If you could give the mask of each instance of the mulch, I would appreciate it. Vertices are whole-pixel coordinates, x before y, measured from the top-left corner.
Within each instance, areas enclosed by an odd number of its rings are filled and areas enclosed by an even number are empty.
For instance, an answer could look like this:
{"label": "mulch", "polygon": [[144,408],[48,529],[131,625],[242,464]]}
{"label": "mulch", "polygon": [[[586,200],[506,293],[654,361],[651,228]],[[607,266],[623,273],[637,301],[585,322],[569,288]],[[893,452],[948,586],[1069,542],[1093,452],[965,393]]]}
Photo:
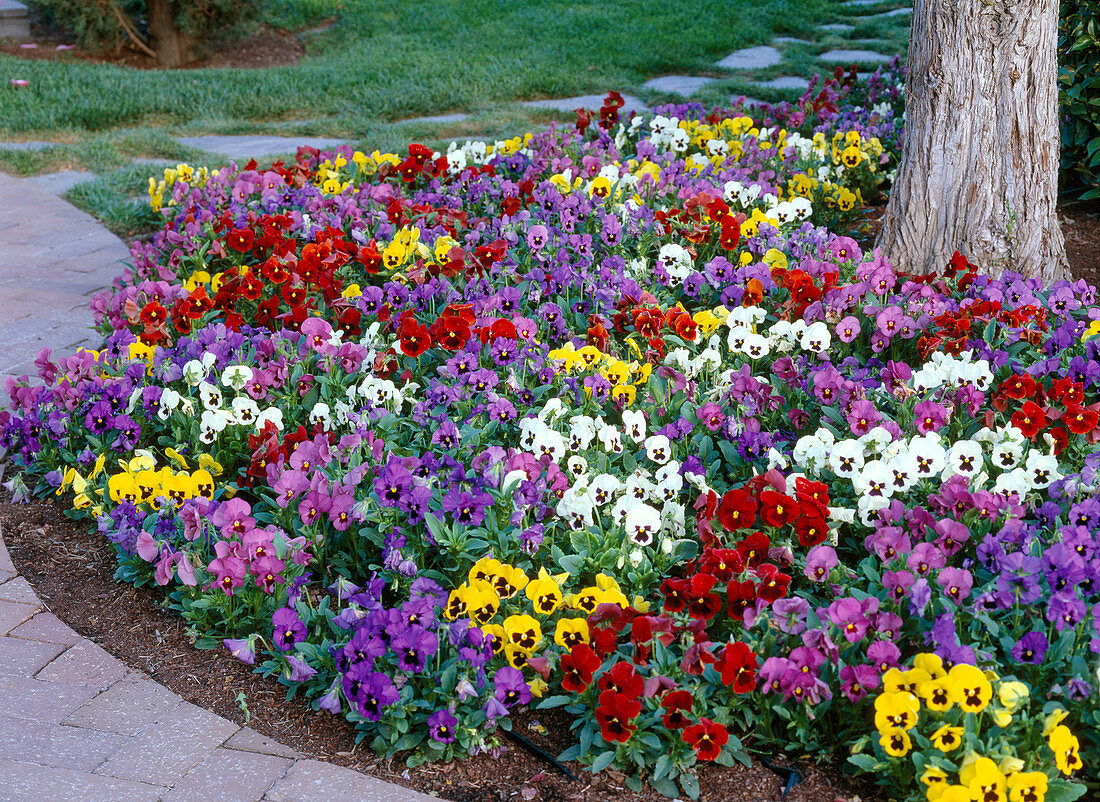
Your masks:
{"label": "mulch", "polygon": [[[514,799],[541,802],[656,802],[666,799],[650,789],[638,795],[623,787],[623,774],[608,770],[593,776],[576,763],[567,764],[578,780],[570,780],[541,758],[507,741],[495,754],[482,754],[447,764],[431,764],[408,770],[401,760],[383,761],[365,745],[355,746],[355,730],[345,719],[308,709],[300,699],[286,700],[283,686],[255,674],[225,650],[196,650],[182,620],[163,608],[160,589],[138,588],[112,580],[117,563],[112,547],[87,524],[63,517],[60,504],[38,501],[20,505],[0,502],[0,529],[15,565],[47,607],[78,633],[191,702],[243,726],[249,726],[303,753],[456,802],[502,802]],[[781,799],[783,781],[758,761],[751,768],[710,766],[700,772],[702,799],[711,802],[762,802]],[[793,763],[805,777],[784,798],[790,802],[856,802],[883,798],[871,787],[843,774],[835,763],[816,764],[803,756]],[[561,710],[524,712],[513,718],[515,731],[552,756],[571,745],[568,714]],[[771,762],[783,766],[793,765],[789,758],[777,755]],[[247,716],[238,699],[242,692],[247,700]]]}

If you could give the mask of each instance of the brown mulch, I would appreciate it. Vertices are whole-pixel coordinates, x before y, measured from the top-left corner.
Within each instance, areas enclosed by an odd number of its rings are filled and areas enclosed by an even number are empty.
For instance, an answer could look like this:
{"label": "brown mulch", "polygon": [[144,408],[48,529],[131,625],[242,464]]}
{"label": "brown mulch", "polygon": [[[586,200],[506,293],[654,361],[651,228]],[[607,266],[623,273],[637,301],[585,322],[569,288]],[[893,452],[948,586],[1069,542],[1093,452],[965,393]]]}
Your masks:
{"label": "brown mulch", "polygon": [[[266,68],[291,66],[299,62],[305,50],[300,34],[260,26],[255,32],[241,40],[223,45],[213,50],[208,57],[184,65],[181,69],[224,68]],[[126,46],[116,53],[92,54],[77,45],[74,49],[58,51],[56,47],[74,44],[74,38],[55,29],[32,24],[30,39],[18,41],[0,40],[0,53],[27,59],[107,63],[139,69],[164,69],[157,61],[134,46]],[[21,45],[35,45],[27,48]]]}
{"label": "brown mulch", "polygon": [[[408,771],[400,760],[385,763],[366,746],[355,747],[355,730],[345,719],[307,709],[300,698],[285,701],[285,689],[273,680],[260,677],[222,649],[206,651],[195,649],[180,618],[162,608],[160,591],[113,582],[116,561],[112,547],[87,524],[65,518],[57,504],[36,501],[29,504],[0,503],[0,529],[15,564],[43,602],[61,620],[126,663],[187,699],[243,726],[246,718],[237,696],[243,692],[247,701],[247,725],[303,753],[456,802],[502,802],[506,800],[601,802],[611,799],[627,802],[655,802],[666,799],[650,789],[636,795],[622,786],[623,775],[609,770],[593,776],[574,763],[568,765],[578,781],[568,779],[542,759],[508,742],[499,755],[479,755],[448,764],[430,764]],[[757,762],[752,768],[709,766],[700,772],[702,798],[708,802],[761,802],[780,799],[782,784],[778,776]],[[873,788],[855,782],[831,765],[816,765],[804,759],[796,764],[806,778],[785,797],[790,802],[855,802],[879,798]],[[557,710],[521,713],[513,719],[516,731],[553,756],[571,745],[568,714]],[[775,763],[789,766],[789,759],[777,757]]]}
{"label": "brown mulch", "polygon": [[[1100,200],[1067,204],[1059,208],[1058,215],[1066,246],[1067,255],[1071,272],[1075,278],[1085,278],[1091,285],[1100,286]],[[862,248],[871,248],[881,228],[881,220],[885,207],[885,203],[871,207],[866,210],[861,233],[855,237]]]}

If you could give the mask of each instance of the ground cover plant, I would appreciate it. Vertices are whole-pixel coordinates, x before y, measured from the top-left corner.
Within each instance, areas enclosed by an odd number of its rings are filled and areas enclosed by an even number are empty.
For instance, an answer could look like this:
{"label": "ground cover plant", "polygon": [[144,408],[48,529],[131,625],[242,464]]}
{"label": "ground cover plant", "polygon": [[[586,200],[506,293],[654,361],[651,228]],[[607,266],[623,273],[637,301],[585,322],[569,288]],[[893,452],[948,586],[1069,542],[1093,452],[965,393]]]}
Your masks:
{"label": "ground cover plant", "polygon": [[670,794],[699,795],[693,768],[708,760],[731,765],[759,749],[842,756],[903,799],[1070,800],[1096,781],[1097,524],[1098,318],[1092,286],[977,276],[960,256],[940,276],[904,277],[842,232],[894,168],[899,76],[882,72],[863,84],[835,79],[781,108],[711,110],[689,103],[622,120],[616,95],[569,126],[515,139],[381,153],[300,151],[295,163],[206,170],[180,165],[149,184],[150,199],[166,221],[153,242],[133,245],[133,267],[93,303],[107,341],[100,351],[39,360],[41,381],[10,381],[12,412],[0,412],[3,445],[23,466],[28,491],[64,496],[116,546],[121,580],[162,586],[202,648],[226,648],[316,707],[348,718],[371,748],[416,763],[491,748],[518,706],[566,709],[577,741],[564,755]]}

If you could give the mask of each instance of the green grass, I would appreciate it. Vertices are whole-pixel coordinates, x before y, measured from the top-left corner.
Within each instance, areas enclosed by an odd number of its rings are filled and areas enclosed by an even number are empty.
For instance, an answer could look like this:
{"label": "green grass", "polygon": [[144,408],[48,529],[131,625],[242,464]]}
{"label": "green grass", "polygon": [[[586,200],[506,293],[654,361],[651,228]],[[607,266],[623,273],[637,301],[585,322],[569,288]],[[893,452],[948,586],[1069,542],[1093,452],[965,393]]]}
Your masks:
{"label": "green grass", "polygon": [[246,123],[312,120],[318,133],[353,137],[371,123],[459,110],[475,112],[489,104],[619,89],[636,91],[646,79],[672,72],[704,73],[714,70],[714,61],[736,49],[766,42],[774,35],[796,35],[827,15],[830,0],[677,0],[548,0],[538,3],[515,0],[409,0],[401,4],[363,0],[284,0],[278,16],[286,25],[308,24],[338,8],[336,24],[329,30],[308,36],[307,56],[297,66],[264,70],[142,71],[108,65],[17,60],[0,56],[0,74],[18,74],[31,83],[24,91],[0,91],[0,137],[59,136],[109,130],[122,126],[155,125],[191,132],[209,130],[213,121]]}

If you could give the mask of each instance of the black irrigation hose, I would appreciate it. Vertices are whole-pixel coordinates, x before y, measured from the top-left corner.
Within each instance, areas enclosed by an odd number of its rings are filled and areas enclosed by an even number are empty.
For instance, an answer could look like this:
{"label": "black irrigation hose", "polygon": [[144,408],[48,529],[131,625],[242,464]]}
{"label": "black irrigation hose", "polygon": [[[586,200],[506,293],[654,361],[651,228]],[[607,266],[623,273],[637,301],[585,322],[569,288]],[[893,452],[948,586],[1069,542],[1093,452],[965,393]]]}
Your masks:
{"label": "black irrigation hose", "polygon": [[785,784],[779,800],[785,799],[793,786],[803,781],[804,777],[798,769],[791,767],[778,766],[772,763],[766,757],[760,757],[760,762],[766,767],[779,776],[781,780],[785,780]]}
{"label": "black irrigation hose", "polygon": [[506,738],[518,744],[531,753],[540,758],[546,761],[566,775],[573,781],[577,781],[577,779],[562,763],[527,739],[512,730],[502,730]]}

